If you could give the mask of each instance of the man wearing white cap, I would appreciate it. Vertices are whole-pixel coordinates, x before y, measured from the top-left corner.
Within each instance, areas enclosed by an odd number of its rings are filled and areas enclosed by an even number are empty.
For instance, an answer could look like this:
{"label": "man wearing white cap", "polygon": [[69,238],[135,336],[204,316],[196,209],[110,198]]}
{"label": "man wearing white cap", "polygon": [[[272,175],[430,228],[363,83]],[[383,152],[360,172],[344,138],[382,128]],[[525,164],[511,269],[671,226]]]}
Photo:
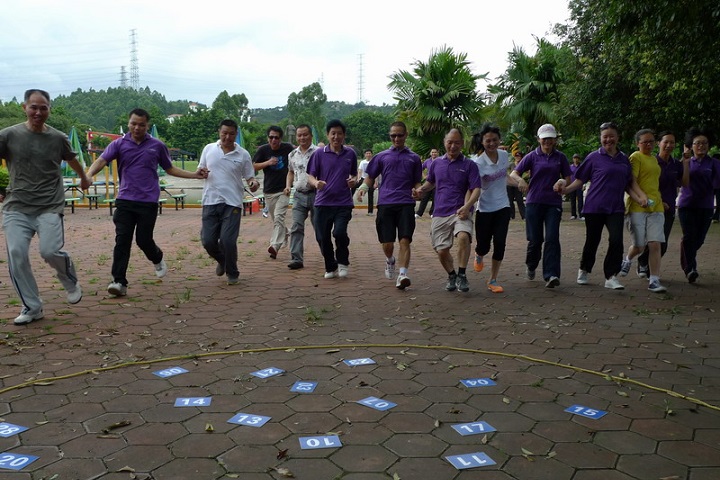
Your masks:
{"label": "man wearing white cap", "polygon": [[[546,288],[553,288],[559,285],[561,258],[561,251],[559,235],[559,229],[562,212],[562,200],[561,189],[570,182],[571,170],[566,156],[555,148],[557,143],[557,131],[553,125],[547,124],[540,126],[537,135],[540,146],[526,155],[510,174],[518,182],[518,187],[526,196],[526,232],[528,243],[526,257],[526,275],[529,280],[535,279],[535,271],[542,257],[542,270]],[[529,184],[521,176],[526,172],[530,172]]]}

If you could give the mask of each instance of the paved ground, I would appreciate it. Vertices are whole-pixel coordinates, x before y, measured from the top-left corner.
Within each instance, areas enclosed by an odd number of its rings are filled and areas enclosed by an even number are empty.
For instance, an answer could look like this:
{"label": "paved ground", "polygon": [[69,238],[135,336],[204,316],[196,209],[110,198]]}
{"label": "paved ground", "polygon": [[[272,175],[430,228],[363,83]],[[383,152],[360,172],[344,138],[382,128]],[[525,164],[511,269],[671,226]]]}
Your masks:
{"label": "paved ground", "polygon": [[[592,285],[580,287],[574,281],[585,229],[580,221],[562,223],[564,270],[561,287],[551,290],[523,278],[524,231],[521,221],[511,223],[510,243],[501,277],[507,293],[496,295],[485,290],[486,273],[471,273],[470,293],[444,292],[444,275],[428,243],[430,219],[419,220],[411,270],[412,288],[402,293],[382,275],[383,260],[373,232],[373,219],[358,209],[351,224],[351,271],[348,279],[325,280],[317,247],[309,240],[305,270],[288,271],[286,249],[273,261],[267,257],[270,223],[257,214],[243,219],[240,246],[241,284],[227,287],[199,245],[200,209],[167,210],[160,216],[156,233],[171,268],[165,280],[157,281],[150,263],[133,251],[128,298],[114,299],[106,295],[114,233],[108,212],[80,209],[66,217],[66,243],[76,261],[86,295],[79,305],[67,306],[62,289],[34,253],[34,266],[46,305],[46,319],[20,328],[11,323],[20,308],[4,267],[0,271],[0,297],[5,305],[0,322],[0,421],[29,428],[0,440],[0,452],[40,457],[19,470],[0,469],[0,479],[268,479],[275,478],[368,480],[383,479],[506,479],[591,480],[668,479],[715,480],[720,478],[720,308],[718,264],[720,228],[714,224],[703,253],[698,285],[685,284],[678,265],[679,228],[674,232],[663,278],[670,289],[667,295],[650,294],[643,280],[628,276],[625,291],[606,291],[597,272],[591,275]],[[497,464],[460,471],[445,456],[484,452]],[[342,448],[301,450],[299,437],[337,434]],[[462,436],[451,425],[484,421],[498,431]],[[226,422],[238,413],[272,418],[259,429]],[[573,404],[609,412],[600,419],[590,419],[564,411]],[[372,396],[398,405],[382,412],[355,402]],[[177,398],[213,397],[210,406],[173,407]],[[319,382],[314,393],[293,393],[288,390],[298,380]],[[460,379],[492,378],[496,386],[465,388]],[[262,379],[249,374],[270,367],[285,370],[283,375]],[[152,373],[176,366],[189,372],[165,379]],[[377,364],[349,367],[342,360],[368,357]],[[0,468],[11,466],[9,456],[0,454]]]}

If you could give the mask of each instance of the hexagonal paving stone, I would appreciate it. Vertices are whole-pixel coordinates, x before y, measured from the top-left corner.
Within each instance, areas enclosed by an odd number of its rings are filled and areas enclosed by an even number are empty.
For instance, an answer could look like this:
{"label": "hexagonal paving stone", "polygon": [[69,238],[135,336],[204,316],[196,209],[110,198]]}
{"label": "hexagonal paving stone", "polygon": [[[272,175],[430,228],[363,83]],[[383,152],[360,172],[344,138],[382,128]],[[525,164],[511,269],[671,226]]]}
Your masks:
{"label": "hexagonal paving stone", "polygon": [[182,478],[191,478],[194,480],[212,480],[220,478],[225,474],[225,469],[216,461],[212,459],[190,458],[192,459],[175,459],[153,471],[153,480],[176,480]]}
{"label": "hexagonal paving stone", "polygon": [[109,470],[116,471],[126,466],[129,466],[138,472],[149,472],[172,461],[173,455],[166,446],[148,445],[141,446],[129,446],[122,450],[104,458]]}
{"label": "hexagonal paving stone", "polygon": [[446,443],[430,434],[414,433],[416,434],[396,434],[383,444],[384,446],[397,455],[401,457],[431,457],[439,455],[449,446]]}
{"label": "hexagonal paving stone", "polygon": [[717,466],[720,458],[720,450],[712,448],[704,444],[691,441],[662,441],[659,446],[657,452],[661,455],[684,465],[699,467],[712,467]]}
{"label": "hexagonal paving stone", "polygon": [[598,432],[594,438],[594,443],[603,447],[610,451],[620,454],[647,454],[655,452],[657,444],[654,440],[648,438],[632,432],[617,431],[615,432]]}
{"label": "hexagonal paving stone", "polygon": [[291,416],[281,422],[290,432],[315,435],[334,430],[343,422],[336,417],[329,413],[300,412]]}
{"label": "hexagonal paving stone", "polygon": [[396,456],[383,447],[375,445],[346,445],[334,452],[330,457],[333,462],[344,471],[349,472],[380,472],[384,471],[396,461]]}

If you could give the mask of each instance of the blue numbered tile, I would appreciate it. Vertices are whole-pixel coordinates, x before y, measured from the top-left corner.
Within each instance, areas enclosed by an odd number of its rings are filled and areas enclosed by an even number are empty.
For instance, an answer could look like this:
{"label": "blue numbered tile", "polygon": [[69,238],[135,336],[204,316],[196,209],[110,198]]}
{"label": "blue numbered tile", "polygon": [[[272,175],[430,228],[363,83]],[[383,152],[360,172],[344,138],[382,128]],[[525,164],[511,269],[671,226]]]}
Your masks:
{"label": "blue numbered tile", "polygon": [[297,381],[290,389],[291,392],[302,393],[312,393],[315,389],[318,383],[310,381]]}
{"label": "blue numbered tile", "polygon": [[21,426],[8,423],[4,423],[0,422],[0,437],[9,437],[20,433],[24,431],[28,430],[28,427]]}
{"label": "blue numbered tile", "polygon": [[487,423],[483,421],[474,422],[461,424],[452,425],[452,428],[457,431],[461,435],[465,436],[493,432],[497,430]]}
{"label": "blue numbered tile", "polygon": [[465,469],[495,465],[496,464],[487,454],[480,452],[449,456],[445,457],[455,468],[460,470]]}
{"label": "blue numbered tile", "polygon": [[598,419],[602,417],[607,414],[607,411],[598,410],[589,408],[581,405],[573,405],[563,411],[567,412],[593,419]]}
{"label": "blue numbered tile", "polygon": [[331,435],[329,436],[305,437],[299,437],[301,449],[313,449],[334,448],[341,447],[342,443],[337,435]]}
{"label": "blue numbered tile", "polygon": [[181,367],[174,367],[154,372],[153,374],[162,378],[166,378],[188,372],[189,371]]}
{"label": "blue numbered tile", "polygon": [[470,388],[479,387],[492,386],[496,385],[496,382],[489,378],[477,378],[473,379],[464,379],[460,382],[465,386]]}
{"label": "blue numbered tile", "polygon": [[354,366],[367,365],[376,364],[376,363],[373,359],[369,358],[359,358],[357,359],[350,359],[344,360],[344,363],[349,366]]}
{"label": "blue numbered tile", "polygon": [[176,399],[174,406],[177,407],[196,407],[209,406],[211,403],[212,397],[182,397]]}
{"label": "blue numbered tile", "polygon": [[377,410],[382,411],[388,410],[398,405],[397,404],[389,401],[380,399],[375,397],[368,397],[358,401],[359,404],[364,405]]}
{"label": "blue numbered tile", "polygon": [[271,419],[271,417],[250,414],[244,413],[238,413],[226,422],[236,424],[243,425],[253,427],[261,427]]}
{"label": "blue numbered tile", "polygon": [[277,368],[272,367],[254,372],[250,374],[259,378],[266,378],[274,376],[279,375],[285,372],[284,370]]}
{"label": "blue numbered tile", "polygon": [[29,465],[38,459],[39,457],[36,456],[20,454],[8,452],[3,452],[5,453],[0,453],[0,469],[19,470]]}

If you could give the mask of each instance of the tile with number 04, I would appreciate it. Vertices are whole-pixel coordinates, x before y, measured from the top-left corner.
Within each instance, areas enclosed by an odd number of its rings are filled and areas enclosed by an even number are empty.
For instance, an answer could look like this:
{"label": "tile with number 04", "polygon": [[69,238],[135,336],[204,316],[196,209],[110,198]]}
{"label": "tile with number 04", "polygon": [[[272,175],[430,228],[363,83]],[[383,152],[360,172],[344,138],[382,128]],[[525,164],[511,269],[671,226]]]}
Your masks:
{"label": "tile with number 04", "polygon": [[177,398],[174,404],[175,407],[195,407],[210,406],[212,399],[212,397],[181,397]]}
{"label": "tile with number 04", "polygon": [[478,387],[495,386],[496,382],[489,378],[474,378],[472,379],[464,379],[459,381],[465,386],[471,388]]}
{"label": "tile with number 04", "polygon": [[344,360],[344,363],[349,366],[371,365],[376,363],[373,359],[369,358],[359,358],[357,359],[350,359]]}
{"label": "tile with number 04", "polygon": [[151,373],[162,378],[166,378],[185,373],[189,371],[181,367],[174,367],[162,370]]}

